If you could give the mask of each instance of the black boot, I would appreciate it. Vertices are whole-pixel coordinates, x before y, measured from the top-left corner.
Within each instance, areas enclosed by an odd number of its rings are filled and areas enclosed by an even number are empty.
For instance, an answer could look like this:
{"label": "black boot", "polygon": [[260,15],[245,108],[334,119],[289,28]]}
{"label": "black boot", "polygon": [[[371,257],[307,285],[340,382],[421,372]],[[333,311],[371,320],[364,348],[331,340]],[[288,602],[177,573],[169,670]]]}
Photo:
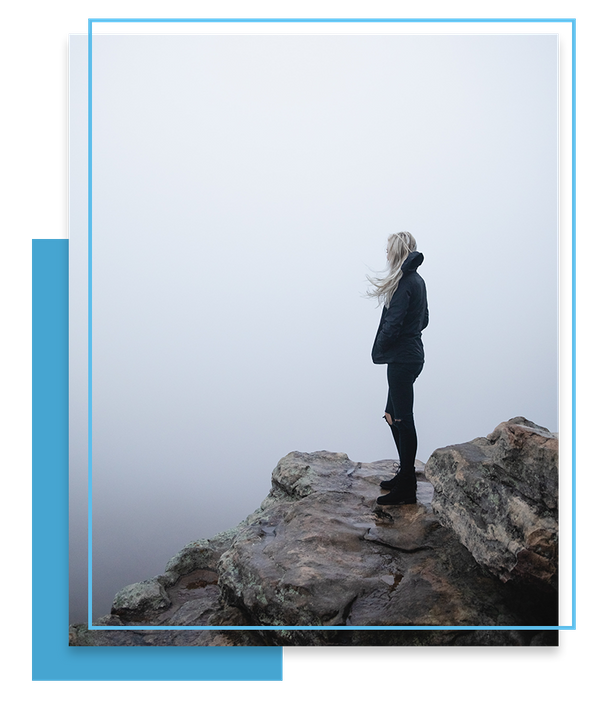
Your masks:
{"label": "black boot", "polygon": [[406,492],[397,487],[390,492],[377,498],[377,504],[382,505],[395,505],[416,504],[417,500],[416,497],[416,493]]}
{"label": "black boot", "polygon": [[380,487],[383,489],[389,490],[393,489],[396,485],[398,481],[400,470],[400,463],[394,463],[393,466],[395,473],[394,477],[389,480],[384,480],[380,482]]}
{"label": "black boot", "polygon": [[377,503],[381,505],[391,505],[416,504],[416,477],[407,477],[400,473],[396,476],[396,481],[389,494],[384,495],[377,498]]}

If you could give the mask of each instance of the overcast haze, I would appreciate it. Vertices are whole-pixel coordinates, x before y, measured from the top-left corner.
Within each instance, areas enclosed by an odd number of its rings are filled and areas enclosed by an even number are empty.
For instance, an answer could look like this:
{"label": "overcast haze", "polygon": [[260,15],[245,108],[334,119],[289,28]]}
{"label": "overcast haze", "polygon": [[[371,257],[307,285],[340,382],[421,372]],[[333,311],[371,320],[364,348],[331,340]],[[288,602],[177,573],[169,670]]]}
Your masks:
{"label": "overcast haze", "polygon": [[[340,450],[357,462],[396,457],[392,438],[382,416],[387,391],[384,366],[373,366],[369,355],[381,311],[366,297],[366,274],[384,269],[387,235],[398,230],[411,230],[425,259],[420,271],[428,287],[430,324],[423,335],[427,363],[415,386],[415,418],[419,440],[418,458],[425,462],[435,448],[489,434],[498,423],[518,414],[557,431],[557,37],[550,35],[262,36],[94,36],[93,93],[93,457],[95,616],[106,613],[116,589],[163,571],[166,561],[187,542],[234,526],[258,506],[270,488],[270,474],[280,457],[291,451]],[[84,527],[72,536],[72,606],[78,605],[85,539],[86,401],[86,36],[71,37],[71,455],[73,527]]]}

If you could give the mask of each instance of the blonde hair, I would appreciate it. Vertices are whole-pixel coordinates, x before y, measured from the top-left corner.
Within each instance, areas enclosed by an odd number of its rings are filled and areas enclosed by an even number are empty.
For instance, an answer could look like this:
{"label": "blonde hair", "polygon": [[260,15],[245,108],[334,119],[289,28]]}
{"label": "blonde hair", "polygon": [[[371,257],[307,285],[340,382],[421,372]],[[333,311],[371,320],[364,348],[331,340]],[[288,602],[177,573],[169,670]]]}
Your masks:
{"label": "blonde hair", "polygon": [[410,253],[416,250],[417,244],[415,239],[410,232],[403,231],[397,233],[391,234],[388,239],[388,273],[380,278],[367,276],[368,281],[372,284],[374,288],[366,293],[368,297],[377,298],[379,303],[384,303],[385,306],[389,306],[391,299],[397,288],[402,275],[402,266]]}

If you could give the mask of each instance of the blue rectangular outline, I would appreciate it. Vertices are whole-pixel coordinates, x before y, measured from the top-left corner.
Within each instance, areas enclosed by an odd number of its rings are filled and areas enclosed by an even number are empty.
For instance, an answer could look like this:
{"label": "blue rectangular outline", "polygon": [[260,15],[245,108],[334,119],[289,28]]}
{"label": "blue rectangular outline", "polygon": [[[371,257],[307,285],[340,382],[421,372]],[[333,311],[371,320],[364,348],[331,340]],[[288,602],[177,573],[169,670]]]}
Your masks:
{"label": "blue rectangular outline", "polygon": [[88,25],[88,440],[88,629],[93,630],[161,629],[166,630],[195,630],[199,627],[181,626],[162,627],[150,626],[122,627],[96,626],[92,624],[92,388],[91,380],[92,360],[92,184],[92,49],[93,23],[245,23],[445,23],[570,23],[572,44],[572,90],[571,94],[572,120],[572,281],[571,285],[572,305],[572,421],[571,425],[572,439],[572,624],[552,626],[506,626],[500,627],[478,626],[383,626],[379,627],[337,626],[290,626],[202,627],[203,630],[366,630],[525,630],[576,630],[576,285],[576,70],[576,18],[570,18],[88,18]]}

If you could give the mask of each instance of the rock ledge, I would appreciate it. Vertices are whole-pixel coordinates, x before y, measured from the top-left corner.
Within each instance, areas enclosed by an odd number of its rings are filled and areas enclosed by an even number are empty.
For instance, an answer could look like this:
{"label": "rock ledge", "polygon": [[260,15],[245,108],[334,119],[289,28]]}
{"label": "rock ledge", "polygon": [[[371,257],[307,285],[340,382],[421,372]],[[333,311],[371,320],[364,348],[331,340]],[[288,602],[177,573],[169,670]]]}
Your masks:
{"label": "rock ledge", "polygon": [[[323,451],[312,453],[292,452],[280,460],[272,475],[272,489],[259,508],[233,530],[190,543],[168,562],[164,574],[122,589],[115,597],[111,613],[96,623],[108,626],[197,626],[195,630],[88,631],[82,624],[70,627],[71,645],[556,645],[557,632],[520,630],[518,626],[557,624],[555,584],[556,489],[553,478],[556,438],[546,430],[519,417],[500,425],[489,437],[435,451],[424,470],[419,464],[417,505],[380,508],[376,503],[380,480],[390,476],[393,462],[355,463],[346,454]],[[510,630],[376,630],[382,626],[511,626]],[[243,631],[244,626],[274,627],[278,629]],[[335,630],[354,626],[374,627],[366,630]],[[287,631],[285,626],[301,626],[307,629]],[[224,626],[242,629],[218,630]]]}

